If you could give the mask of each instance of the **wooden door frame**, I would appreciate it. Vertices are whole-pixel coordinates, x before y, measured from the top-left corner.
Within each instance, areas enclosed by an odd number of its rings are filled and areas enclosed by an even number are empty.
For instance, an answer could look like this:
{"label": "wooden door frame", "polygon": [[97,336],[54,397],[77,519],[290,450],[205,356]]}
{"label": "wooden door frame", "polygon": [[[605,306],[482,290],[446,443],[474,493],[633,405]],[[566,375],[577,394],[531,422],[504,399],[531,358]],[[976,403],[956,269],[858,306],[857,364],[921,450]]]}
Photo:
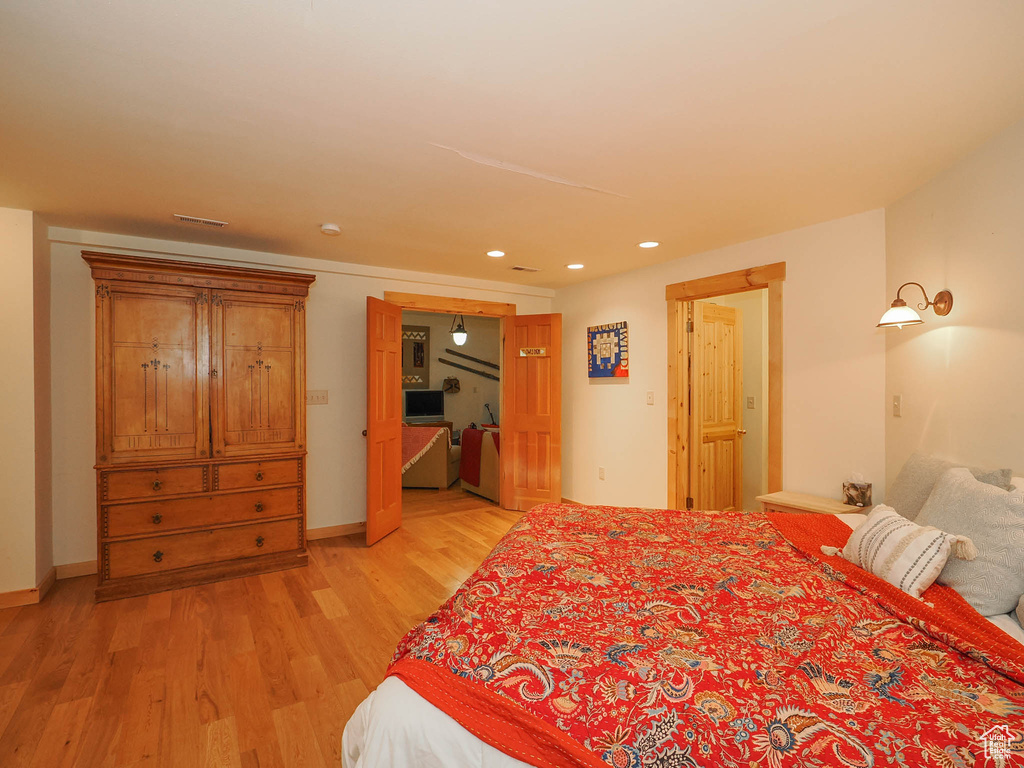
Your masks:
{"label": "wooden door frame", "polygon": [[[404,310],[454,315],[454,314],[471,315],[482,317],[494,317],[499,318],[500,358],[504,364],[505,318],[516,315],[516,304],[478,300],[390,291],[385,291],[383,301],[400,306]],[[499,385],[501,395],[499,432],[501,436],[505,420],[505,410],[511,394],[508,390],[509,378],[502,374]],[[499,474],[498,507],[502,506],[503,463],[499,461]]]}
{"label": "wooden door frame", "polygon": [[786,262],[770,264],[672,284],[666,286],[668,333],[668,395],[667,399],[668,427],[668,509],[685,508],[685,500],[689,493],[689,429],[687,410],[680,407],[689,395],[686,365],[680,363],[685,359],[687,340],[685,306],[687,302],[767,288],[768,302],[768,486],[764,492],[782,491],[782,377],[783,343],[782,331],[783,285],[786,274]]}

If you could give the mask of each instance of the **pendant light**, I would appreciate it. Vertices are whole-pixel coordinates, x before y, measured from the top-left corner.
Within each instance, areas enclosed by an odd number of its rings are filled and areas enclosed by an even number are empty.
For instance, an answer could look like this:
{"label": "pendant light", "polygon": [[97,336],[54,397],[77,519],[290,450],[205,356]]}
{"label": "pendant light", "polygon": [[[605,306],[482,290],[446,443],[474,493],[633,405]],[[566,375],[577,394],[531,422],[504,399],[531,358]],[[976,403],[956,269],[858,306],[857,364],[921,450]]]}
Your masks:
{"label": "pendant light", "polygon": [[453,341],[457,346],[461,346],[465,344],[468,338],[468,334],[464,325],[464,320],[463,315],[459,314],[454,316],[452,326],[450,331]]}

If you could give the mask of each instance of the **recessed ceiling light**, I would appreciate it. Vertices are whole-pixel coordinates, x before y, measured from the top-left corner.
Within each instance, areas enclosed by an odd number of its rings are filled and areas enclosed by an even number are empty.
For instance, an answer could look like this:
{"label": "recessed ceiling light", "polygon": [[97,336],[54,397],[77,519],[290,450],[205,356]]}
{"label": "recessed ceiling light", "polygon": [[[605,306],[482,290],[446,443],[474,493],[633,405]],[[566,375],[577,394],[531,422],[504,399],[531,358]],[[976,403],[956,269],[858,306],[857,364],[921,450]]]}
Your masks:
{"label": "recessed ceiling light", "polygon": [[341,234],[341,229],[339,225],[332,223],[325,223],[321,225],[320,229],[323,234],[329,236],[337,236]]}
{"label": "recessed ceiling light", "polygon": [[568,264],[565,266],[569,269],[574,270],[578,270],[584,268],[584,265],[580,263],[574,263],[572,264]]}
{"label": "recessed ceiling light", "polygon": [[488,257],[499,258],[505,256],[505,252],[500,250],[492,250],[487,252]]}
{"label": "recessed ceiling light", "polygon": [[645,241],[638,244],[638,247],[643,248],[653,248],[657,247],[661,244],[656,241]]}

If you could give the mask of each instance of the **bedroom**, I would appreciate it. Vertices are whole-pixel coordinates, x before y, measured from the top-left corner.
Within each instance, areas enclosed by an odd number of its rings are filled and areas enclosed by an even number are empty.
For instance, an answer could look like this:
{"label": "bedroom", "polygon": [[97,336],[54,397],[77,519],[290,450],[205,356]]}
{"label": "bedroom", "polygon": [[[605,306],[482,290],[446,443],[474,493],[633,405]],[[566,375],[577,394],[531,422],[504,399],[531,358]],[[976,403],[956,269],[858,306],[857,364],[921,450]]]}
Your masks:
{"label": "bedroom", "polygon": [[[854,472],[872,482],[878,502],[914,450],[1020,473],[1022,413],[1015,386],[1023,359],[1019,206],[1024,176],[1019,12],[1015,3],[908,4],[902,12],[845,2],[843,24],[777,2],[769,23],[748,3],[749,18],[717,16],[705,7],[685,18],[687,50],[650,32],[649,18],[619,19],[616,31],[574,15],[504,28],[488,18],[466,18],[413,55],[414,28],[437,29],[419,16],[396,39],[382,33],[395,14],[344,24],[318,3],[241,20],[224,9],[192,9],[194,23],[158,7],[126,17],[117,3],[76,16],[69,5],[39,3],[40,19],[7,6],[3,55],[24,65],[0,68],[5,109],[2,193],[7,364],[3,474],[5,521],[0,592],[32,592],[56,569],[60,577],[40,605],[1,611],[2,764],[104,761],[169,763],[168,743],[180,745],[183,765],[209,750],[226,764],[336,763],[342,727],[357,703],[377,684],[401,634],[427,616],[471,574],[515,518],[472,514],[406,551],[392,570],[368,558],[360,537],[364,506],[364,297],[395,291],[514,303],[521,314],[563,314],[562,495],[579,502],[666,507],[666,285],[784,261],[783,487],[834,499]],[[82,249],[315,273],[307,313],[307,387],[330,392],[327,404],[308,406],[308,528],[329,535],[309,548],[331,556],[314,582],[303,569],[249,580],[90,607],[96,554],[94,290]],[[632,369],[627,386],[594,386],[586,375],[586,327],[628,321]],[[878,318],[907,280],[954,292],[956,304],[947,318],[924,311],[922,327],[879,331]],[[312,83],[335,95],[326,136],[306,143],[331,162],[303,155],[311,174],[293,188],[287,131],[325,107]],[[344,92],[324,81],[332,35],[341,35],[372,76]],[[471,162],[428,141],[622,194],[629,200]],[[558,70],[530,30],[546,29],[597,70]],[[654,76],[632,45],[606,46],[619,36],[646,40],[650,55],[681,60],[670,83]],[[169,218],[176,212],[229,220],[225,229],[183,228]],[[177,653],[150,660],[153,638],[174,621]],[[223,49],[249,52],[251,67],[226,66],[215,54]],[[519,56],[486,56],[502,33],[515,42]],[[378,122],[416,127],[415,141],[390,135]],[[310,51],[283,69],[279,54],[300,42]],[[183,45],[196,53],[192,70],[174,71]],[[318,225],[336,219],[346,234],[327,239]],[[384,213],[369,212],[349,191],[359,179],[364,198]],[[372,55],[374,43],[395,56],[390,69]],[[733,66],[712,67],[702,40]],[[635,247],[650,237],[663,242],[649,254]],[[519,264],[545,267],[533,275],[508,271]],[[681,170],[668,183],[650,168]],[[196,75],[209,69],[228,79],[212,82]],[[206,667],[195,664],[208,647],[215,655]],[[399,540],[377,544],[394,558]],[[589,95],[598,76],[607,94]],[[183,167],[193,179],[165,175]]]}

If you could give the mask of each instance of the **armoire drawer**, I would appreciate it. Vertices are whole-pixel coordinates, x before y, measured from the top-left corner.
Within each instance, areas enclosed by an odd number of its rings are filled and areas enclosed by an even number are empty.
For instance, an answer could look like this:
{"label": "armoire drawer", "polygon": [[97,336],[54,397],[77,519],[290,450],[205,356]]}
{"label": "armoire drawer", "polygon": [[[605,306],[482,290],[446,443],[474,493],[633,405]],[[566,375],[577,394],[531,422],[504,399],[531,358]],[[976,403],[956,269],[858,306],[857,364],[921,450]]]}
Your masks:
{"label": "armoire drawer", "polygon": [[257,461],[216,465],[215,470],[214,490],[226,490],[238,488],[250,488],[262,486],[299,483],[301,479],[300,458],[268,461]]}
{"label": "armoire drawer", "polygon": [[102,510],[103,532],[104,537],[116,537],[141,534],[158,534],[169,530],[296,515],[301,512],[298,487],[222,495],[113,505],[105,505]]}
{"label": "armoire drawer", "polygon": [[291,519],[203,531],[199,531],[125,541],[110,542],[104,545],[109,579],[115,579],[141,575],[298,549],[302,547],[301,519]]}
{"label": "armoire drawer", "polygon": [[137,498],[150,498],[180,494],[202,492],[206,490],[207,469],[204,465],[153,469],[125,470],[109,470],[103,472],[101,488],[103,501],[109,501]]}

